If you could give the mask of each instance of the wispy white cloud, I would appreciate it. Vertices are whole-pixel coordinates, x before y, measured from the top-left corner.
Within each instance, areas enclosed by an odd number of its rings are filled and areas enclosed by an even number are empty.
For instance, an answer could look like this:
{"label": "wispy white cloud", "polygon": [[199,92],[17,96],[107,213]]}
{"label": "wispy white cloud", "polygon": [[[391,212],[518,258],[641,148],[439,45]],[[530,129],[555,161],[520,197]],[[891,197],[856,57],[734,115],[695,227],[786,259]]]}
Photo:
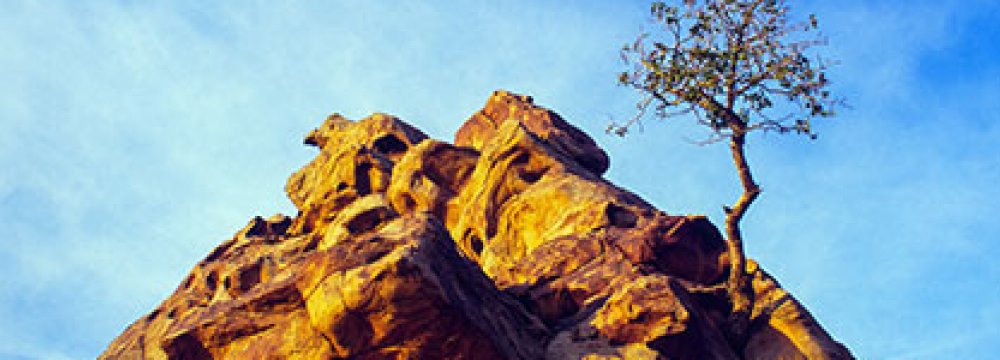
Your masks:
{"label": "wispy white cloud", "polygon": [[[498,87],[527,92],[590,132],[612,155],[610,178],[670,212],[708,213],[718,220],[721,205],[732,201],[738,189],[724,147],[696,147],[682,140],[701,134],[690,122],[648,123],[643,132],[623,140],[600,134],[608,115],[622,116],[630,111],[631,93],[614,85],[618,47],[642,28],[646,4],[504,2],[476,4],[343,1],[321,4],[251,2],[95,3],[13,1],[0,4],[0,162],[0,226],[11,233],[0,250],[3,273],[10,275],[0,294],[0,354],[31,358],[92,357],[125,326],[166,296],[195,262],[254,215],[293,211],[282,193],[284,178],[314,154],[297,143],[303,134],[334,110],[355,118],[377,111],[395,113],[443,140]],[[770,136],[751,145],[751,159],[767,192],[746,220],[750,250],[806,303],[832,331],[863,358],[934,356],[936,349],[991,349],[987,337],[961,338],[947,335],[969,325],[984,334],[997,316],[997,294],[982,290],[1000,279],[1000,270],[986,260],[999,249],[983,240],[997,231],[994,183],[1000,181],[995,147],[1000,143],[998,63],[972,59],[971,68],[927,68],[928,61],[950,51],[965,51],[980,35],[968,26],[998,9],[987,2],[853,2],[804,2],[803,9],[817,12],[831,37],[830,53],[844,62],[833,76],[855,108],[822,125],[820,141]]]}
{"label": "wispy white cloud", "polygon": [[358,118],[376,110],[397,113],[444,138],[497,87],[508,86],[538,94],[559,83],[563,92],[590,69],[574,58],[593,59],[592,51],[604,52],[603,45],[574,37],[602,35],[609,19],[552,5],[530,9],[521,4],[485,4],[472,7],[441,4],[344,2],[325,4],[252,4],[44,3],[6,2],[0,18],[0,39],[6,51],[0,57],[3,70],[0,160],[8,170],[0,177],[3,226],[12,232],[1,251],[8,280],[0,301],[1,333],[0,353],[33,358],[92,357],[125,326],[168,294],[194,262],[254,215],[292,211],[282,192],[284,178],[313,154],[297,144],[302,135],[333,110]]}

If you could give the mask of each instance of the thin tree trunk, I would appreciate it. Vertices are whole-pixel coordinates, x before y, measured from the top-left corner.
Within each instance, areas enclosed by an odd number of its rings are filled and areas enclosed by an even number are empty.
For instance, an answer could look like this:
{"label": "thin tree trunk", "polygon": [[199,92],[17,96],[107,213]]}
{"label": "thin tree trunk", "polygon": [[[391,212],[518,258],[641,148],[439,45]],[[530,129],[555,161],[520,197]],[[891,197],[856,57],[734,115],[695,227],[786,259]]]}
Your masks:
{"label": "thin tree trunk", "polygon": [[749,323],[749,319],[753,303],[753,291],[746,273],[746,258],[739,224],[749,207],[760,194],[760,189],[753,179],[744,151],[745,133],[740,129],[733,134],[730,140],[730,148],[735,165],[737,169],[743,190],[741,196],[732,208],[727,210],[725,220],[730,269],[727,286],[727,290],[732,302],[732,316],[730,320],[730,330],[735,339],[740,339],[744,334]]}

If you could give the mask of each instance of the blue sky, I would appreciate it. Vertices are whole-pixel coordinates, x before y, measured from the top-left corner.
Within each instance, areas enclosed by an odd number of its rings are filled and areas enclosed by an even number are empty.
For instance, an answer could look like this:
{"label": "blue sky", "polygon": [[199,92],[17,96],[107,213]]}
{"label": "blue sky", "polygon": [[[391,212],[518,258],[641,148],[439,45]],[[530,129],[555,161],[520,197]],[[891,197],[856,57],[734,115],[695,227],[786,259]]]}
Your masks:
{"label": "blue sky", "polygon": [[[628,117],[636,94],[614,84],[620,66],[617,49],[645,27],[646,1],[377,2],[373,1],[295,2],[243,1],[239,2],[0,1],[0,216],[0,227],[7,231],[0,245],[0,359],[92,359],[124,328],[167,296],[196,262],[255,215],[295,212],[282,191],[286,177],[315,154],[300,144],[302,136],[333,111],[355,119],[377,111],[394,114],[444,140],[499,87],[528,94],[590,133],[612,156],[609,178],[671,213],[704,213],[719,221],[721,207],[739,194],[725,146],[697,147],[684,141],[704,134],[685,119],[647,125],[623,140],[602,133],[609,117]],[[751,138],[748,156],[765,192],[744,221],[748,251],[804,302],[834,336],[865,359],[989,358],[1000,351],[1000,286],[998,200],[1000,193],[1000,4],[993,1],[811,1],[796,2],[799,13],[816,12],[832,44],[823,51],[841,61],[831,76],[853,107],[818,125],[819,140],[770,135]]]}

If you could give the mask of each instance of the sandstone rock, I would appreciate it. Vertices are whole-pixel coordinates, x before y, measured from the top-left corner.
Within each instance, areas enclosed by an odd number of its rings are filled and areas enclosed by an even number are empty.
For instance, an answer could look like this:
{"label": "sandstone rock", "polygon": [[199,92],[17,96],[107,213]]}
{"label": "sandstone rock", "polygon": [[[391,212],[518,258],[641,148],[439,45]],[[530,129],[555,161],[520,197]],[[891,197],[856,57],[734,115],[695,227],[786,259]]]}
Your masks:
{"label": "sandstone rock", "polygon": [[513,298],[496,290],[492,283],[472,264],[459,255],[440,222],[425,213],[418,213],[391,220],[377,231],[343,242],[332,248],[309,255],[303,262],[297,287],[303,295],[311,325],[331,344],[335,357],[370,358],[438,358],[527,359],[539,357],[547,330]]}
{"label": "sandstone rock", "polygon": [[297,233],[308,233],[325,227],[331,219],[331,215],[359,197],[373,193],[383,193],[388,187],[393,165],[409,148],[427,138],[422,132],[392,116],[383,114],[376,114],[355,123],[335,113],[326,119],[323,125],[306,136],[304,143],[320,147],[320,153],[314,160],[291,176],[286,186],[287,195],[301,212],[293,224],[293,231]]}
{"label": "sandstone rock", "polygon": [[285,191],[300,212],[295,216],[257,217],[197,264],[174,293],[151,313],[135,322],[110,344],[100,358],[188,359],[329,358],[374,359],[691,359],[779,358],[850,359],[850,352],[826,333],[808,311],[753,262],[749,268],[757,298],[749,333],[741,339],[722,331],[729,307],[725,293],[702,290],[726,279],[725,247],[719,231],[703,216],[669,215],[600,177],[608,166],[607,156],[588,136],[552,112],[534,104],[530,97],[499,91],[459,129],[454,145],[434,140],[394,117],[380,113],[355,122],[334,114],[304,139],[321,150],[316,158],[289,178]]}
{"label": "sandstone rock", "polygon": [[479,150],[490,142],[495,132],[506,122],[518,122],[534,135],[545,141],[555,150],[561,152],[595,174],[600,176],[609,168],[609,159],[605,152],[587,135],[567,122],[554,112],[534,105],[531,96],[513,94],[507,91],[497,90],[489,99],[484,108],[472,116],[455,134],[455,144],[459,146],[469,146]]}
{"label": "sandstone rock", "polygon": [[603,302],[599,309],[585,320],[558,334],[549,346],[548,357],[554,359],[575,359],[596,355],[606,358],[635,359],[737,359],[735,355],[726,344],[721,334],[710,321],[699,312],[697,304],[688,296],[684,288],[667,276],[656,274],[639,277],[623,285]]}
{"label": "sandstone rock", "polygon": [[755,302],[752,316],[755,329],[750,335],[743,353],[745,359],[846,359],[851,358],[849,350],[826,333],[805,307],[780,286],[770,275],[763,271],[755,261],[749,260],[747,270],[752,277],[755,296]]}
{"label": "sandstone rock", "polygon": [[458,204],[451,201],[461,190],[476,164],[480,153],[470,148],[462,148],[434,140],[425,140],[406,153],[394,169],[392,180],[387,192],[393,206],[403,212],[423,211],[432,213],[451,227],[454,223]]}

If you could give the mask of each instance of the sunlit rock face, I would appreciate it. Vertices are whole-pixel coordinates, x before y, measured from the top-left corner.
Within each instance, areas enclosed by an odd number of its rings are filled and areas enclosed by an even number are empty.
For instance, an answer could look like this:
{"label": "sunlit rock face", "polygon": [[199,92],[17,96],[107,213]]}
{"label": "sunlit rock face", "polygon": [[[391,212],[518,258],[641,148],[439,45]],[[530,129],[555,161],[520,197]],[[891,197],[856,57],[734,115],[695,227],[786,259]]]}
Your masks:
{"label": "sunlit rock face", "polygon": [[757,298],[749,333],[739,338],[725,332],[729,301],[724,293],[697,290],[724,281],[727,269],[724,242],[717,228],[704,217],[668,214],[602,178],[610,160],[591,138],[553,112],[535,105],[530,97],[498,91],[459,129],[453,144],[428,138],[419,130],[390,115],[376,114],[355,122],[335,114],[306,136],[305,143],[320,148],[317,157],[290,177],[285,190],[299,211],[295,217],[256,218],[204,258],[161,305],[128,327],[101,355],[102,359],[668,359],[848,359],[851,353],[827,334],[805,308],[752,261],[748,268]]}

